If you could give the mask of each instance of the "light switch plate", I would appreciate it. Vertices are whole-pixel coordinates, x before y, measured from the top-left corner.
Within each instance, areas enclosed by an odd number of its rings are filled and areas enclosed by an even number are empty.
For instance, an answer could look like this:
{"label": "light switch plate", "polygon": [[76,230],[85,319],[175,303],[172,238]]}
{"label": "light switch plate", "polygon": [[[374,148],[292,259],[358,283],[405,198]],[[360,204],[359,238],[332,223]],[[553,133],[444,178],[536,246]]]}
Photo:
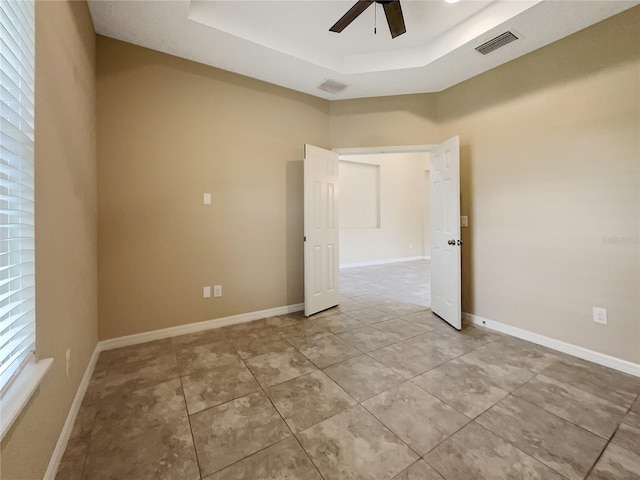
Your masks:
{"label": "light switch plate", "polygon": [[203,289],[203,298],[211,298],[211,287],[209,286],[204,286]]}
{"label": "light switch plate", "polygon": [[203,198],[203,204],[206,205],[211,205],[211,193],[204,193]]}
{"label": "light switch plate", "polygon": [[460,226],[463,227],[468,227],[468,216],[461,216],[460,219]]}

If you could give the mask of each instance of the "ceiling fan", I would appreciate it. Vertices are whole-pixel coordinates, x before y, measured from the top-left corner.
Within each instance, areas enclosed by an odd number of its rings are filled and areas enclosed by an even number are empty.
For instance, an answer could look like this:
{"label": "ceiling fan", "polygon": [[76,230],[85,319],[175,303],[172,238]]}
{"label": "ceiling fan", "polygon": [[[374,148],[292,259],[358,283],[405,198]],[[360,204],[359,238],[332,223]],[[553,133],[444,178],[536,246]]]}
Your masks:
{"label": "ceiling fan", "polygon": [[392,38],[394,38],[405,33],[406,29],[401,7],[399,0],[358,0],[356,4],[328,30],[333,32],[340,33],[371,5],[375,3],[379,3],[383,6],[385,14],[390,30]]}

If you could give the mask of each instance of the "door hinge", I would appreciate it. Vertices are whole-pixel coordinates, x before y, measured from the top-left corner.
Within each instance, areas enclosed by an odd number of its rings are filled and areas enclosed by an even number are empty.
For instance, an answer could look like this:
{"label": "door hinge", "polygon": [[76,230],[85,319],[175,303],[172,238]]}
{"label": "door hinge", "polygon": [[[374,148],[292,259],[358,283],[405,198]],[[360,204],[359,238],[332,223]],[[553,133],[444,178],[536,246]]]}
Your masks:
{"label": "door hinge", "polygon": [[304,242],[306,242],[306,236],[304,236],[303,239]]}

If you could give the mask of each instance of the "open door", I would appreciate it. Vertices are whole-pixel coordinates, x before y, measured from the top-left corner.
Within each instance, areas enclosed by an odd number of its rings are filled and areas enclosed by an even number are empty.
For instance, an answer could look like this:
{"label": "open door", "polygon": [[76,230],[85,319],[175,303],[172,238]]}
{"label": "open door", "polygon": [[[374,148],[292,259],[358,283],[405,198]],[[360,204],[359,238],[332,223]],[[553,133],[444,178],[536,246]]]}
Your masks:
{"label": "open door", "polygon": [[460,238],[460,174],[459,137],[456,136],[444,142],[431,151],[430,162],[431,210],[431,261],[432,265],[431,282],[431,310],[457,329],[461,329],[461,249],[462,242]]}
{"label": "open door", "polygon": [[339,188],[338,181],[339,161],[337,153],[310,145],[305,144],[304,159],[304,269],[305,317],[337,305],[339,301],[339,251],[338,194]]}

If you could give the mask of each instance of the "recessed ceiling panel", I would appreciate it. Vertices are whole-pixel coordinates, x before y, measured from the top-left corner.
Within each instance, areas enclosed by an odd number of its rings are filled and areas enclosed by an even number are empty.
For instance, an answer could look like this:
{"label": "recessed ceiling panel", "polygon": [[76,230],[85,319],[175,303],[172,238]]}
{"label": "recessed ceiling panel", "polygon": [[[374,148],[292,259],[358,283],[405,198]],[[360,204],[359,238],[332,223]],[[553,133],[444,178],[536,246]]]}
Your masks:
{"label": "recessed ceiling panel", "polygon": [[[640,0],[463,0],[451,5],[442,0],[401,0],[407,32],[392,40],[381,5],[369,7],[339,34],[328,30],[357,0],[246,1],[242,0],[212,1],[194,0],[88,0],[96,33],[324,98],[341,99],[440,91],[639,4]],[[474,48],[509,30],[516,32],[519,39],[485,56],[479,54]],[[350,86],[339,92],[328,92],[317,87],[328,79]],[[377,35],[372,31],[377,21]]]}
{"label": "recessed ceiling panel", "polygon": [[[317,1],[309,0],[287,1],[223,1],[191,0],[189,10],[189,19],[242,39],[333,70],[345,73],[355,73],[352,65],[359,65],[357,73],[390,69],[385,60],[391,53],[395,59],[394,68],[411,68],[417,66],[415,52],[424,52],[442,35],[485,8],[495,1],[470,1],[451,4],[441,1],[412,1],[406,0],[402,2],[407,33],[394,39],[391,37],[381,4],[376,4],[365,11],[340,34],[328,30],[356,1]],[[352,61],[365,54],[369,60],[365,63]]]}

